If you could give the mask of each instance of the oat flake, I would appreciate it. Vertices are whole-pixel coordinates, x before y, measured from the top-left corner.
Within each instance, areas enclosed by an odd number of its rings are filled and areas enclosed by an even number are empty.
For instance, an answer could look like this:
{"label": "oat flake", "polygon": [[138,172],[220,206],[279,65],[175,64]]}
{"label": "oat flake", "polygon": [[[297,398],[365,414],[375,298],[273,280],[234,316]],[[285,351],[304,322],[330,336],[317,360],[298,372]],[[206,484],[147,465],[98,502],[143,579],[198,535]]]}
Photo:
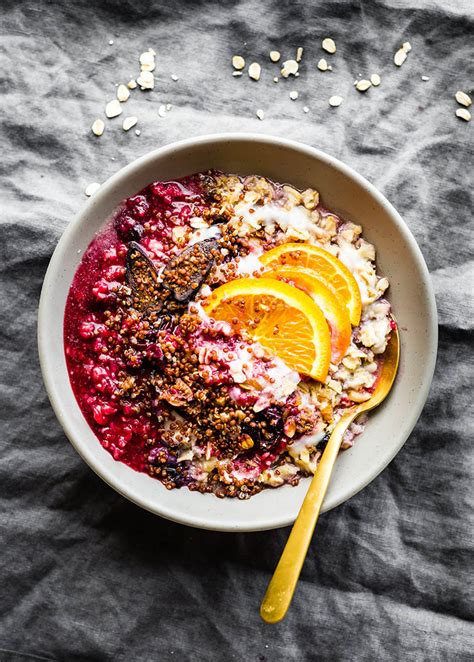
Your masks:
{"label": "oat flake", "polygon": [[164,118],[165,117],[167,112],[166,110],[166,106],[163,104],[159,107],[158,111],[158,115],[162,118]]}
{"label": "oat flake", "polygon": [[232,57],[232,65],[236,70],[240,70],[244,69],[245,65],[245,59],[241,56],[236,55]]}
{"label": "oat flake", "polygon": [[136,129],[135,132],[136,136],[140,136],[141,135],[141,131],[138,129]]}
{"label": "oat flake", "polygon": [[425,82],[429,81],[430,79],[429,77],[424,75],[425,76],[421,76],[421,80]]}
{"label": "oat flake", "polygon": [[296,56],[296,61],[299,63],[302,59],[303,53],[303,49],[302,47],[298,47],[297,49]]}
{"label": "oat flake", "polygon": [[471,113],[466,109],[468,108],[460,108],[456,110],[456,115],[457,117],[462,119],[468,123],[471,119]]}
{"label": "oat flake", "polygon": [[299,67],[298,61],[297,63],[296,60],[288,60],[283,63],[283,66],[281,70],[281,74],[284,78],[288,78],[289,75],[296,75],[298,71]]}
{"label": "oat flake", "polygon": [[355,85],[356,89],[361,92],[364,92],[368,90],[372,85],[372,84],[370,80],[362,79],[364,80],[357,81]]}
{"label": "oat flake", "polygon": [[86,187],[85,192],[85,196],[89,197],[93,196],[99,189],[101,185],[98,183],[91,183]]}
{"label": "oat flake", "polygon": [[322,58],[318,61],[317,66],[317,68],[321,71],[327,71],[329,68],[327,61],[323,58]]}
{"label": "oat flake", "polygon": [[460,90],[456,92],[455,97],[456,101],[460,104],[466,107],[469,107],[472,103],[470,96],[466,93]]}
{"label": "oat flake", "polygon": [[126,85],[122,84],[120,84],[117,89],[117,99],[121,102],[126,102],[128,99],[130,95],[130,91]]}
{"label": "oat flake", "polygon": [[252,63],[251,63],[248,69],[248,74],[250,78],[256,81],[260,80],[261,68],[260,64],[254,62]]}
{"label": "oat flake", "polygon": [[135,79],[131,79],[127,84],[127,87],[130,89],[136,89],[138,85]]}
{"label": "oat flake", "polygon": [[277,51],[273,50],[275,51],[270,51],[269,56],[272,62],[278,62],[280,59],[281,55],[279,51]]}
{"label": "oat flake", "polygon": [[371,75],[370,80],[371,84],[376,87],[380,85],[381,83],[381,77],[377,74],[375,73]]}
{"label": "oat flake", "polygon": [[262,109],[258,109],[256,112],[256,116],[257,116],[259,120],[263,120],[265,115],[263,110]]}
{"label": "oat flake", "polygon": [[120,103],[117,99],[114,99],[106,104],[105,113],[108,118],[112,118],[117,116],[121,114],[122,112],[122,107]]}
{"label": "oat flake", "polygon": [[155,53],[150,48],[149,50],[141,54],[139,58],[140,65],[142,72],[145,71],[152,72],[155,68]]}
{"label": "oat flake", "polygon": [[330,97],[329,101],[329,105],[333,107],[337,107],[340,106],[343,101],[343,98],[337,95],[333,95],[335,96]]}
{"label": "oat flake", "polygon": [[336,45],[333,39],[331,38],[325,38],[322,42],[322,49],[331,54],[337,53],[336,52]]}
{"label": "oat flake", "polygon": [[278,83],[279,82],[279,78],[278,77],[274,77],[273,80],[274,83]]}
{"label": "oat flake", "polygon": [[93,134],[99,137],[103,134],[105,127],[105,125],[102,119],[96,119],[93,123],[91,127],[91,130]]}
{"label": "oat flake", "polygon": [[150,89],[154,89],[154,74],[150,71],[142,71],[137,79],[137,82],[140,86],[142,90]]}
{"label": "oat flake", "polygon": [[303,112],[306,113],[310,112],[309,111],[309,107],[305,106],[303,108]]}
{"label": "oat flake", "polygon": [[394,64],[399,67],[406,61],[407,57],[407,50],[406,50],[402,47],[395,53],[394,58]]}
{"label": "oat flake", "polygon": [[243,72],[241,71],[233,71],[232,74],[234,77],[238,77],[242,76]]}
{"label": "oat flake", "polygon": [[134,126],[137,124],[138,118],[135,116],[126,117],[123,121],[122,127],[124,131],[128,131]]}

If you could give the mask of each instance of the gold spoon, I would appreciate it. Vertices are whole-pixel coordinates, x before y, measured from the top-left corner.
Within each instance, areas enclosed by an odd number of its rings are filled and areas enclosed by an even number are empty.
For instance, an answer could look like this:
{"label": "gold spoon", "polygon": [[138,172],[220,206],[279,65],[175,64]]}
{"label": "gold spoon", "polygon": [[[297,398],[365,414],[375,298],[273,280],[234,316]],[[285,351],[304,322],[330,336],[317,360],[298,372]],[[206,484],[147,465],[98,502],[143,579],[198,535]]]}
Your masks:
{"label": "gold spoon", "polygon": [[391,337],[384,355],[383,362],[377,384],[372,397],[368,400],[355,406],[342,416],[336,425],[330,437],[291,532],[262,602],[260,612],[262,619],[268,623],[275,623],[284,618],[291,602],[327,489],[335,462],[338,455],[344,434],[350,424],[357,416],[378,406],[386,397],[390,391],[396,375],[399,361],[400,347],[398,328],[392,331]]}

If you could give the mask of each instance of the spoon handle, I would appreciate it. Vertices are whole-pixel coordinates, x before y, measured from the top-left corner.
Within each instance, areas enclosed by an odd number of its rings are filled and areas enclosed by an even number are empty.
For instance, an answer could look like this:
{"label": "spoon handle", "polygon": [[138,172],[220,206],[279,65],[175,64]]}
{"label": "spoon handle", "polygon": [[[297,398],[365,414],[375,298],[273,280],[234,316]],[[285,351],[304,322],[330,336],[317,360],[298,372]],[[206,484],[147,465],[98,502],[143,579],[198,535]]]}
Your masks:
{"label": "spoon handle", "polygon": [[338,454],[344,433],[351,422],[357,414],[351,411],[340,419],[333,431],[318,466],[287,542],[261,604],[260,614],[263,620],[269,623],[275,623],[284,618],[292,599],[314,530],[330,479],[333,467]]}

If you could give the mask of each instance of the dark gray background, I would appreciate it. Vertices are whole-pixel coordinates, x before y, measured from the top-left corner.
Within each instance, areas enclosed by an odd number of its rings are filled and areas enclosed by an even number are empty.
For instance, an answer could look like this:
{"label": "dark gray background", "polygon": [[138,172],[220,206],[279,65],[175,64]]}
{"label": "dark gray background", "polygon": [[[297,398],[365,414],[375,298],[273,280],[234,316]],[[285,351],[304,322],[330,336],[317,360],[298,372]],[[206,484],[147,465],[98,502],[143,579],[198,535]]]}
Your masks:
{"label": "dark gray background", "polygon": [[[1,1],[1,71],[0,246],[1,304],[0,409],[1,431],[0,482],[1,533],[0,660],[201,660],[337,660],[473,660],[469,568],[472,558],[472,407],[468,389],[472,324],[472,165],[473,126],[455,118],[455,90],[473,90],[473,1],[412,0],[281,2],[50,2]],[[283,623],[270,627],[259,621],[258,606],[289,530],[235,535],[194,530],[164,521],[130,504],[102,483],[72,450],[53,415],[40,376],[36,345],[36,312],[43,276],[58,237],[84,202],[84,186],[105,179],[134,158],[175,139],[226,130],[249,130],[296,138],[342,159],[377,185],[403,215],[423,250],[436,288],[440,322],[439,362],[427,407],[404,449],[376,481],[347,503],[321,518],[290,613]],[[119,118],[109,123],[103,137],[97,141],[88,128],[114,94],[115,84],[136,75],[138,54],[150,46],[157,52],[156,89],[150,94],[135,92],[124,113],[140,117],[141,136],[121,131]],[[290,58],[298,45],[306,48],[299,79],[274,85],[267,52],[274,47]],[[237,52],[266,64],[260,82],[231,78],[230,57]],[[332,75],[317,72],[321,38],[332,35],[339,46]],[[351,88],[354,78],[380,72],[383,85],[363,96]],[[408,38],[413,48],[401,70],[392,65],[393,51]],[[326,101],[332,93],[347,98],[339,109],[329,109]],[[164,120],[156,116],[160,103],[175,106]],[[257,107],[267,112],[263,123],[254,117]],[[290,88],[301,92],[295,103],[288,98]]]}

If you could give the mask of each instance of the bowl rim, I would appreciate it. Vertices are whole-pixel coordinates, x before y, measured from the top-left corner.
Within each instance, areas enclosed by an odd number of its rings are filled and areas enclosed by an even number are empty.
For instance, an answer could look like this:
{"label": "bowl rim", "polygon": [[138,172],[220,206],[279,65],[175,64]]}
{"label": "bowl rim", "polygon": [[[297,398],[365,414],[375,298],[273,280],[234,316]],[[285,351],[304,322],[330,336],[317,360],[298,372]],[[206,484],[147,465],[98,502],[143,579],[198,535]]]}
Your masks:
{"label": "bowl rim", "polygon": [[55,277],[61,266],[70,238],[92,210],[94,204],[107,196],[112,189],[124,182],[135,171],[152,163],[158,158],[165,158],[180,150],[191,149],[200,145],[243,141],[268,144],[288,148],[310,157],[315,158],[334,168],[363,188],[383,207],[404,239],[408,243],[422,274],[426,286],[428,310],[427,328],[428,332],[427,341],[431,346],[424,368],[423,384],[418,393],[417,404],[407,413],[408,423],[405,433],[386,456],[372,470],[363,480],[338,498],[326,499],[321,512],[328,511],[344,502],[362,490],[380,474],[398,453],[410,435],[422,411],[428,396],[434,373],[437,358],[438,336],[437,310],[432,282],[422,252],[407,225],[395,208],[375,186],[351,167],[323,151],[295,140],[254,133],[239,133],[233,132],[208,134],[173,142],[151,151],[127,164],[106,180],[92,198],[83,205],[66,227],[57,244],[50,260],[43,282],[38,311],[37,341],[41,372],[48,396],[55,414],[67,437],[80,456],[99,477],[121,495],[148,511],[172,521],[196,528],[231,532],[242,531],[260,531],[292,525],[294,518],[263,515],[255,524],[242,526],[221,522],[210,522],[206,516],[197,517],[150,501],[135,491],[130,490],[121,478],[116,476],[104,466],[97,463],[81,442],[61,403],[60,389],[56,385],[47,357],[48,325],[47,301]]}

